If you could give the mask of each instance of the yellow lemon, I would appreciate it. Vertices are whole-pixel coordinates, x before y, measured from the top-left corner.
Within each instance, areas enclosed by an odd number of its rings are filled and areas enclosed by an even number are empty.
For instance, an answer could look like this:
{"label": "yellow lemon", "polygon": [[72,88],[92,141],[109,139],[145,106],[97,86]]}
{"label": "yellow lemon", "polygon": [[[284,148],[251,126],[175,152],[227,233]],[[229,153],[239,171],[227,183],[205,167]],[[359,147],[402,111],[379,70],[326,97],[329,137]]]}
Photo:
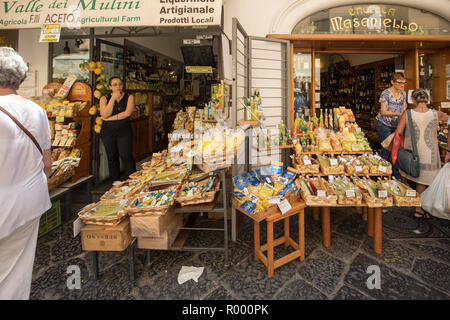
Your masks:
{"label": "yellow lemon", "polygon": [[92,106],[89,110],[89,114],[91,115],[95,115],[97,112],[97,108],[94,106]]}
{"label": "yellow lemon", "polygon": [[96,66],[96,62],[92,61],[90,62],[89,63],[89,68],[96,68],[97,64]]}
{"label": "yellow lemon", "polygon": [[94,93],[94,97],[98,99],[100,99],[102,95],[100,91],[99,90],[95,90]]}
{"label": "yellow lemon", "polygon": [[102,73],[102,69],[100,68],[96,68],[95,70],[94,68],[94,72],[96,75],[100,75]]}
{"label": "yellow lemon", "polygon": [[102,62],[96,62],[96,67],[98,68],[102,68],[103,66]]}
{"label": "yellow lemon", "polygon": [[102,117],[97,117],[95,121],[97,125],[102,125],[103,121],[101,118]]}
{"label": "yellow lemon", "polygon": [[96,133],[100,133],[101,131],[101,126],[100,125],[96,125],[94,126],[94,130]]}
{"label": "yellow lemon", "polygon": [[101,84],[98,84],[96,87],[96,89],[101,90],[105,87]]}

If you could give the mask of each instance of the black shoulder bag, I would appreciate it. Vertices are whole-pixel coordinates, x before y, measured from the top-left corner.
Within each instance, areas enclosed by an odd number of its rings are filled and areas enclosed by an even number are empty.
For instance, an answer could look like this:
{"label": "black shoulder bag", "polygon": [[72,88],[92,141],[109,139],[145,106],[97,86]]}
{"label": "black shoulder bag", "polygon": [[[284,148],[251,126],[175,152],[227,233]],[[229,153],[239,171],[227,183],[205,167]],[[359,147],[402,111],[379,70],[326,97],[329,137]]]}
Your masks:
{"label": "black shoulder bag", "polygon": [[411,133],[412,151],[404,148],[400,149],[398,153],[398,158],[399,168],[404,172],[410,176],[414,178],[419,177],[420,173],[420,161],[417,148],[415,133],[415,131],[412,120],[411,111],[409,108],[406,112],[407,115],[407,119]]}

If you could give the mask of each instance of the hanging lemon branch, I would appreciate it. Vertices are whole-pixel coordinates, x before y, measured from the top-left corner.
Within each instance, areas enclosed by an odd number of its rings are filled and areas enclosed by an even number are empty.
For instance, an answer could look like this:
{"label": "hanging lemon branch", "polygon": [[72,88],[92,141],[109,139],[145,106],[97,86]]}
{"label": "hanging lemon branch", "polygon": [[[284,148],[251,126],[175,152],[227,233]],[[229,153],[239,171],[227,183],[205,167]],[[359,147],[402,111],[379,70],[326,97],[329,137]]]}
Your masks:
{"label": "hanging lemon branch", "polygon": [[104,73],[105,69],[101,61],[92,61],[90,62],[86,62],[80,65],[80,69],[84,72],[88,71],[94,73],[95,81],[94,102],[93,106],[89,109],[89,114],[96,117],[95,121],[94,130],[96,133],[100,133],[102,124],[102,120],[100,116],[100,109],[99,102],[101,97],[105,96],[109,93],[110,89],[109,84],[109,79]]}

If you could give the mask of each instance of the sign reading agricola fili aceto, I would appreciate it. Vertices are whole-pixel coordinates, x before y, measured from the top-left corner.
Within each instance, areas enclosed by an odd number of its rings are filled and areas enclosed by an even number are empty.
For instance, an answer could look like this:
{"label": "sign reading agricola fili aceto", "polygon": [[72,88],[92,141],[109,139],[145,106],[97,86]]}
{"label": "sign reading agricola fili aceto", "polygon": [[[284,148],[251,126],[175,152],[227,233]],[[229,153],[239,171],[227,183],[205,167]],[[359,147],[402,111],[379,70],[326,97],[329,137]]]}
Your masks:
{"label": "sign reading agricola fili aceto", "polygon": [[135,1],[113,0],[6,0],[0,2],[0,28],[18,29],[27,28],[40,28],[44,24],[59,24],[63,27],[70,28],[118,26],[204,26],[221,24],[222,0],[141,0]]}

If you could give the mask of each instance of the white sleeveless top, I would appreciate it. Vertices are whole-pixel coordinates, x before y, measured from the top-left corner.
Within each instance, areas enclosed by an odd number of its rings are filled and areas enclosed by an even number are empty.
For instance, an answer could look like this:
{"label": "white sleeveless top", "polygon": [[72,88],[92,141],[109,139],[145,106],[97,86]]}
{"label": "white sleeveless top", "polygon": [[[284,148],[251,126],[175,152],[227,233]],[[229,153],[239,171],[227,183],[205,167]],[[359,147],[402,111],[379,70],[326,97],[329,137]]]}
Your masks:
{"label": "white sleeveless top", "polygon": [[[0,232],[0,239],[7,237],[19,227],[39,217],[51,207],[46,176],[43,170],[44,168],[43,157],[31,139],[4,113],[0,111]],[[44,151],[51,148],[50,130],[46,112],[38,105],[31,101],[22,98],[16,95],[0,96],[0,106],[17,118],[34,136]]]}

